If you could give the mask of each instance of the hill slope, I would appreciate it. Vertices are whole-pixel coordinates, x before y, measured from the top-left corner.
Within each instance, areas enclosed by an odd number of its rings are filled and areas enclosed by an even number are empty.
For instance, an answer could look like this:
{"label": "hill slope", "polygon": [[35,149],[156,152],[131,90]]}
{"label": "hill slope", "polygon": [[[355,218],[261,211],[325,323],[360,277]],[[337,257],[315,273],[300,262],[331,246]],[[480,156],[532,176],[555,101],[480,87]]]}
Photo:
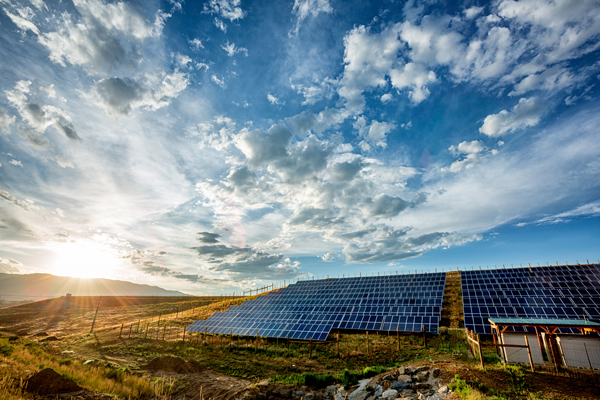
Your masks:
{"label": "hill slope", "polygon": [[159,287],[139,284],[123,281],[98,278],[88,279],[56,276],[49,274],[6,274],[0,273],[0,295],[5,299],[12,301],[30,299],[36,299],[60,296],[70,293],[75,296],[114,296],[118,295],[135,296],[187,296],[182,292],[163,289]]}

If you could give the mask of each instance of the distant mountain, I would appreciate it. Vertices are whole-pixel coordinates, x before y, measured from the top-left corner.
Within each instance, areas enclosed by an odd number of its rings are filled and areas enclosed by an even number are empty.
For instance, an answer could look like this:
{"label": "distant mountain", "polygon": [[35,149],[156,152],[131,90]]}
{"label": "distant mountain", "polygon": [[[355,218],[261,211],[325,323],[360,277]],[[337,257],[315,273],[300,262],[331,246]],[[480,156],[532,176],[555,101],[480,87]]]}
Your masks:
{"label": "distant mountain", "polygon": [[63,296],[69,293],[75,296],[188,296],[182,292],[167,290],[159,287],[122,281],[99,278],[86,279],[80,278],[64,277],[38,273],[21,275],[0,273],[0,299],[14,301],[32,299],[40,299]]}

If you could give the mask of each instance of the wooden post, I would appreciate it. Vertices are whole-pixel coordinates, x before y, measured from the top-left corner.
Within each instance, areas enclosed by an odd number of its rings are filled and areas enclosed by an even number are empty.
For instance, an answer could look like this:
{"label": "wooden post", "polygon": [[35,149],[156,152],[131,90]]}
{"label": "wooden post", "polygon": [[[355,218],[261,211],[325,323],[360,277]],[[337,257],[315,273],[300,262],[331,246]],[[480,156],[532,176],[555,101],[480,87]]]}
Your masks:
{"label": "wooden post", "polygon": [[309,342],[309,359],[313,358],[312,357],[312,337],[311,335]]}
{"label": "wooden post", "polygon": [[97,306],[93,320],[91,328],[90,333],[93,333],[94,328],[97,316],[99,309],[100,304],[102,296],[100,296],[98,301]]}
{"label": "wooden post", "polygon": [[497,355],[499,355],[499,349],[496,337],[496,334],[493,328],[492,329],[493,342],[496,350]]}
{"label": "wooden post", "polygon": [[119,338],[121,338],[122,333],[124,325],[123,322],[120,329]]}
{"label": "wooden post", "polygon": [[370,348],[369,337],[369,333],[367,330],[366,334],[367,348],[367,353],[369,357],[370,354]]}
{"label": "wooden post", "polygon": [[215,333],[215,329],[213,329],[211,340],[211,345],[214,346]]}
{"label": "wooden post", "polygon": [[550,345],[550,349],[552,354],[552,358],[554,363],[555,369],[555,371],[558,375],[558,354],[555,348],[555,347],[552,335],[548,335],[548,340]]}
{"label": "wooden post", "polygon": [[339,334],[338,332],[336,339],[337,356],[339,358],[340,358],[339,347]]}
{"label": "wooden post", "polygon": [[397,350],[400,351],[400,340],[399,331],[399,327],[397,327]]}
{"label": "wooden post", "polygon": [[422,328],[423,334],[424,348],[427,349],[427,340],[426,335],[425,326],[423,323]]}
{"label": "wooden post", "polygon": [[596,384],[596,380],[594,370],[590,360],[586,344],[584,342],[584,347],[588,361],[592,375],[593,376],[594,384]]}
{"label": "wooden post", "polygon": [[[502,359],[504,364],[506,365],[508,364],[508,360],[506,354],[505,348],[503,346],[501,349]],[[501,333],[499,328],[497,328],[499,343],[500,341],[500,345],[503,345],[504,343],[502,337],[502,333]]]}
{"label": "wooden post", "polygon": [[141,319],[139,319],[138,322],[137,326],[136,333],[139,333],[140,323],[141,323]]}
{"label": "wooden post", "polygon": [[289,343],[290,345],[289,339],[289,335],[287,335],[287,357],[289,357]]}
{"label": "wooden post", "polygon": [[181,308],[177,307],[176,318],[177,320],[178,316],[179,310]]}
{"label": "wooden post", "polygon": [[257,352],[258,344],[258,333],[257,331],[256,336],[255,349],[255,353]]}
{"label": "wooden post", "polygon": [[149,326],[149,325],[148,323],[146,327],[144,339],[148,338],[147,337]]}
{"label": "wooden post", "polygon": [[186,330],[184,326],[183,331],[183,336],[182,341],[185,342],[185,340]]}
{"label": "wooden post", "polygon": [[483,355],[482,350],[480,335],[478,333],[477,338],[477,342],[480,359],[481,367],[483,369],[485,368]]}
{"label": "wooden post", "polygon": [[207,343],[207,337],[206,339],[207,335],[207,327],[205,327],[205,329],[204,338],[203,338],[205,343]]}
{"label": "wooden post", "polygon": [[162,340],[165,341],[166,333],[166,323],[163,329],[163,336]]}
{"label": "wooden post", "polygon": [[133,324],[130,324],[129,334],[128,338],[130,339],[131,338],[132,328]]}
{"label": "wooden post", "polygon": [[232,346],[232,329],[230,329],[230,349]]}
{"label": "wooden post", "polygon": [[[536,335],[542,356],[542,359],[544,359],[545,350],[545,346],[543,344],[541,337],[539,333],[538,327],[533,328],[535,329]],[[548,358],[547,354],[546,357],[547,358]]]}
{"label": "wooden post", "polygon": [[528,356],[531,368],[531,372],[534,373],[535,371],[535,369],[532,356],[530,347],[527,335],[524,335],[526,346],[527,346]]}
{"label": "wooden post", "polygon": [[163,313],[159,313],[159,318],[158,319],[157,326],[161,325],[160,324],[160,322],[162,314]]}

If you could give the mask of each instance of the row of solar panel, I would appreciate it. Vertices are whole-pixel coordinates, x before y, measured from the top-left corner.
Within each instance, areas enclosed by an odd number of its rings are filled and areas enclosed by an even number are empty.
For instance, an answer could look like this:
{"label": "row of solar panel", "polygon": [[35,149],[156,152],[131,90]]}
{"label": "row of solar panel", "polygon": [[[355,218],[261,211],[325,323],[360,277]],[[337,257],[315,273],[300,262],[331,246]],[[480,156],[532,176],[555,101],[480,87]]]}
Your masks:
{"label": "row of solar panel", "polygon": [[[207,320],[194,322],[187,330],[194,332],[213,332],[219,334],[255,335],[271,337],[285,337],[289,334],[292,339],[303,339],[324,340],[328,332],[332,329],[408,331],[419,332],[425,327],[426,331],[437,332],[439,328],[439,318],[445,283],[445,273],[422,276],[394,276],[359,278],[331,279],[320,281],[304,281],[245,303],[238,307],[231,307],[226,313],[216,313]],[[399,287],[398,283],[406,282],[409,287]],[[389,285],[389,289],[382,289],[385,285]]]}
{"label": "row of solar panel", "polygon": [[[465,326],[479,334],[491,332],[488,317],[506,317],[539,318],[600,319],[600,292],[592,288],[600,287],[600,265],[588,266],[548,267],[530,269],[479,271],[466,271],[461,274]],[[566,282],[565,277],[575,277],[578,283]],[[509,287],[524,287],[529,289],[509,290]],[[570,333],[570,329],[561,328],[561,333]],[[486,283],[474,283],[484,281]]]}

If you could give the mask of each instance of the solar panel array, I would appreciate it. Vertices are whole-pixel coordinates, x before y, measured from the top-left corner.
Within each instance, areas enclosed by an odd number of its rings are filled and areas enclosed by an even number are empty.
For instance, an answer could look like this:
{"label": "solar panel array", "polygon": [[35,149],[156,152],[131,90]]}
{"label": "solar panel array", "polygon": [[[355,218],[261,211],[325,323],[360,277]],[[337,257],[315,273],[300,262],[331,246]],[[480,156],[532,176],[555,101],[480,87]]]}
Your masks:
{"label": "solar panel array", "polygon": [[287,338],[301,340],[325,341],[332,329],[364,331],[386,331],[421,332],[424,324],[426,332],[438,333],[441,309],[446,277],[445,273],[396,275],[378,277],[344,278],[302,281],[247,302],[239,306],[233,306],[225,312],[215,313],[208,319],[196,321],[185,330],[189,332],[205,332],[219,334],[229,334],[277,338]]}
{"label": "solar panel array", "polygon": [[[577,265],[573,266],[521,268],[461,272],[464,317],[465,327],[479,334],[492,334],[488,317],[517,318],[584,319],[600,322],[600,265]],[[579,333],[577,329],[561,328],[561,333]]]}

